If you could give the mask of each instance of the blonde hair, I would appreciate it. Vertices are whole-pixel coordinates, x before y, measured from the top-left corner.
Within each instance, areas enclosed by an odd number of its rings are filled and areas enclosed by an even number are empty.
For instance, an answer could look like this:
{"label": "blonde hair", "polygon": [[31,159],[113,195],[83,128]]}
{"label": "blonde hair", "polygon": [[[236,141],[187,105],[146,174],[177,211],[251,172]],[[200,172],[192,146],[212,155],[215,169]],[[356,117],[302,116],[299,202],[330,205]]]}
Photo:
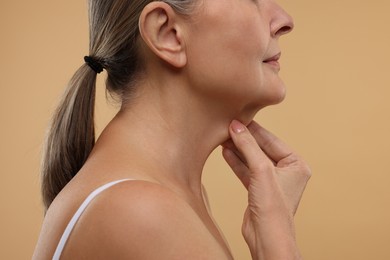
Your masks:
{"label": "blonde hair", "polygon": [[[75,73],[70,81],[58,106],[53,115],[51,123],[46,139],[41,171],[42,183],[41,187],[44,205],[46,210],[60,191],[79,171],[87,159],[95,143],[94,118],[96,79],[97,73],[85,63]],[[107,72],[106,87],[110,94],[120,97],[122,101],[131,94],[138,73],[142,68],[142,62],[139,52],[139,47],[137,43],[139,38],[138,23],[139,17],[144,7],[154,0],[89,0],[89,56],[99,63]],[[179,14],[188,15],[192,11],[195,0],[162,0],[173,8]]]}

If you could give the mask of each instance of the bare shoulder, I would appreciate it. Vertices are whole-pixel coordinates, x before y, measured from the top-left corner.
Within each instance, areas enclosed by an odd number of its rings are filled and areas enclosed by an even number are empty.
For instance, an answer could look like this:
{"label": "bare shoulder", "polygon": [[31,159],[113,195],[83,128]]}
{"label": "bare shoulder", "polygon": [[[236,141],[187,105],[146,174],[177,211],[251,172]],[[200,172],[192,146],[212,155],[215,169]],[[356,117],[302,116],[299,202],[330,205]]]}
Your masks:
{"label": "bare shoulder", "polygon": [[86,257],[106,259],[226,259],[218,248],[218,244],[214,240],[198,217],[188,204],[173,192],[159,184],[143,181],[127,181],[115,185],[102,193],[90,204],[80,219],[73,232],[63,253],[64,259],[72,259]]}

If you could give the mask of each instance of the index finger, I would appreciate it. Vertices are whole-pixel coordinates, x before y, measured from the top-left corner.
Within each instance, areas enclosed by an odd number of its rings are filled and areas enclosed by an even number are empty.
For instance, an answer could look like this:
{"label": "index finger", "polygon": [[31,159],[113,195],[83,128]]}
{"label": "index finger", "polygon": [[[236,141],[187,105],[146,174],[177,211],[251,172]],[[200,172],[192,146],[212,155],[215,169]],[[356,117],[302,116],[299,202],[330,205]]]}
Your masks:
{"label": "index finger", "polygon": [[252,121],[248,126],[248,128],[258,144],[266,155],[272,160],[276,162],[276,163],[283,159],[288,157],[295,153],[294,151],[282,141],[277,137],[254,121]]}
{"label": "index finger", "polygon": [[247,165],[251,172],[262,172],[272,166],[273,168],[273,164],[258,144],[254,137],[251,134],[247,127],[237,120],[232,120],[231,124],[229,129],[230,135],[234,144],[237,149],[241,154],[243,158]]}

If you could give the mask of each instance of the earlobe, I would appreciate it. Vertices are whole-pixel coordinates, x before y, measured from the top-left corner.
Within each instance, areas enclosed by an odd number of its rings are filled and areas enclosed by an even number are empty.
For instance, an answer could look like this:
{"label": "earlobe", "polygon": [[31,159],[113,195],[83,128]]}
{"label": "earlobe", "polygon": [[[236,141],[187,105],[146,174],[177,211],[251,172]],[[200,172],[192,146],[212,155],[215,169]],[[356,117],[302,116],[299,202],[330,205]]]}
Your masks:
{"label": "earlobe", "polygon": [[143,10],[139,19],[139,28],[140,34],[145,43],[155,55],[169,64],[177,68],[181,68],[186,65],[187,61],[183,36],[181,33],[181,29],[180,24],[181,20],[171,7],[165,2],[150,2]]}

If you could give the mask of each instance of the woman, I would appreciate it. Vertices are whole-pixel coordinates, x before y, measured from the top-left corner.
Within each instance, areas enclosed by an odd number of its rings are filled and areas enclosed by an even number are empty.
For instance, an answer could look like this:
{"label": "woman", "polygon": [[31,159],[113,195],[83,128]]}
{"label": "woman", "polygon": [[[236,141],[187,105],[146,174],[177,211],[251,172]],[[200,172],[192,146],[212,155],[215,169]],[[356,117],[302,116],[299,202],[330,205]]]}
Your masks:
{"label": "woman", "polygon": [[[210,214],[206,195],[201,183],[202,169],[209,154],[222,143],[224,158],[248,190],[248,207],[244,217],[242,231],[254,259],[301,259],[295,242],[293,218],[310,173],[305,163],[279,140],[252,120],[258,109],[284,100],[285,88],[278,75],[280,51],[278,44],[279,37],[293,29],[292,19],[272,0],[257,1],[247,0],[167,0],[163,1],[133,0],[90,0],[90,54],[72,79],[61,103],[55,113],[47,141],[43,167],[43,196],[47,212],[33,259],[180,259],[233,259],[228,245]],[[96,77],[104,68],[107,72],[107,89],[122,100],[121,109],[94,144],[93,114]]]}

